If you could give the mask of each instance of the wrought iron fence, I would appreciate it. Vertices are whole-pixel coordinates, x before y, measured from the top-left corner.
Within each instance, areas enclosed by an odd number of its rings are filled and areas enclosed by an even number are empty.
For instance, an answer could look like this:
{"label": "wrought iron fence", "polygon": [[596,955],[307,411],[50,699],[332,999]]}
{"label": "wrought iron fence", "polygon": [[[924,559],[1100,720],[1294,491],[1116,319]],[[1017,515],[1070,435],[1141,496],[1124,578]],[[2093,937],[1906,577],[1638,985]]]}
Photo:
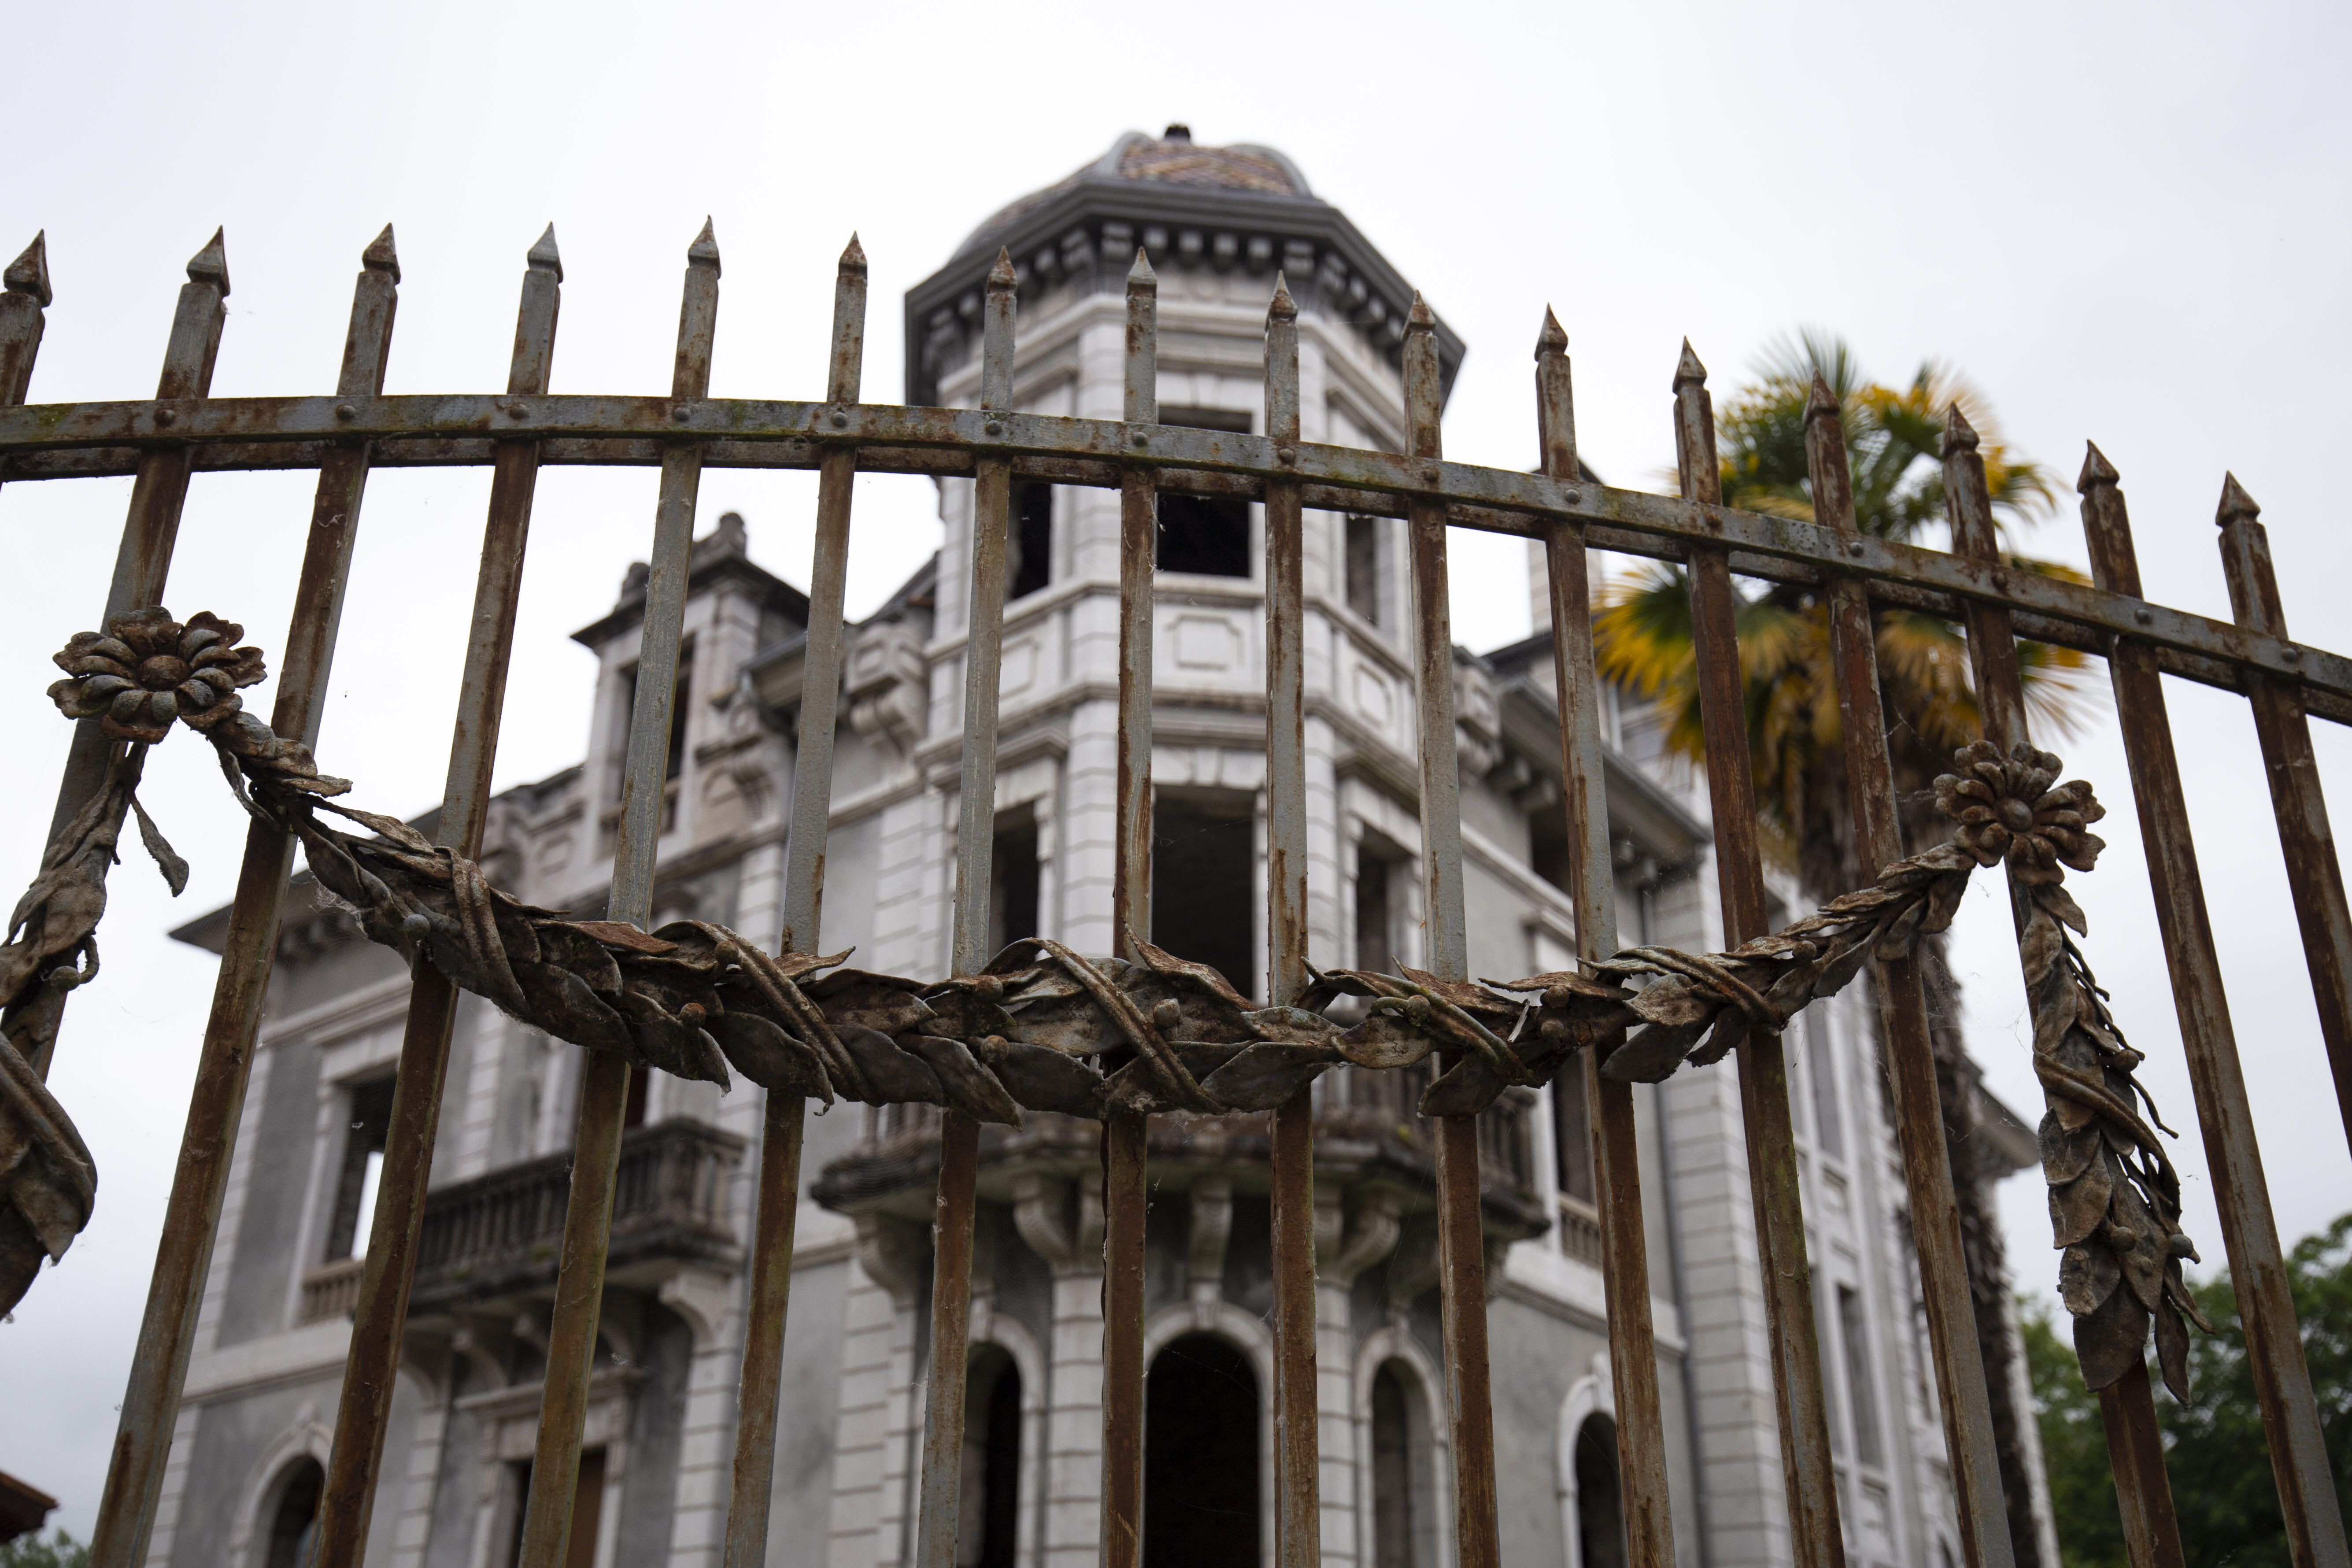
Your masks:
{"label": "wrought iron fence", "polygon": [[[2242,693],[2253,706],[2328,1050],[2352,1126],[2352,921],[2313,764],[2307,716],[2352,723],[2352,660],[2287,640],[2264,532],[2233,480],[2218,521],[2236,624],[2143,602],[2117,475],[2093,447],[2079,487],[2096,585],[2013,571],[1996,552],[1976,436],[1955,411],[1946,427],[1950,553],[1864,536],[1855,527],[1842,427],[1825,391],[1808,414],[1815,521],[1721,506],[1712,413],[1698,360],[1685,348],[1672,386],[1681,493],[1659,496],[1580,477],[1565,335],[1548,315],[1535,354],[1539,470],[1511,473],[1445,461],[1439,440],[1439,366],[1431,318],[1417,306],[1402,338],[1410,451],[1354,450],[1300,440],[1296,308],[1278,282],[1266,324],[1263,437],[1159,425],[1154,278],[1141,256],[1128,282],[1124,418],[1026,416],[1009,407],[1020,279],[1001,258],[985,286],[980,405],[971,410],[866,404],[860,396],[866,266],[854,240],[839,269],[824,397],[765,401],[707,395],[720,257],[708,226],[688,250],[673,385],[666,396],[553,395],[548,385],[562,275],[551,229],[528,254],[510,372],[501,394],[383,396],[399,273],[389,228],[363,253],[341,376],[319,397],[212,399],[206,395],[230,281],[218,236],[191,263],[152,400],[26,406],[48,298],[42,242],[6,269],[0,297],[0,479],[137,476],[100,630],[65,653],[76,731],[41,877],[0,952],[14,1208],[2,1210],[12,1300],[88,1219],[87,1156],[42,1081],[146,748],[181,719],[203,731],[254,816],[110,1473],[93,1560],[129,1568],[146,1555],[297,839],[364,931],[417,959],[371,1242],[320,1509],[318,1562],[359,1563],[380,1478],[402,1333],[420,1269],[446,1271],[454,1227],[474,1223],[425,1190],[461,988],[589,1047],[561,1222],[532,1223],[559,1275],[521,1563],[565,1560],[600,1302],[617,1208],[634,1170],[708,1229],[712,1175],[731,1150],[622,1135],[630,1076],[654,1066],[706,1078],[732,1067],[769,1089],[724,1562],[763,1562],[805,1099],[850,1094],[914,1128],[936,1106],[938,1181],[930,1363],[915,1559],[954,1562],[976,1164],[982,1123],[1027,1110],[1099,1123],[1106,1254],[1102,1561],[1137,1568],[1142,1502],[1144,1173],[1150,1116],[1171,1110],[1266,1112],[1273,1172],[1278,1563],[1318,1560],[1313,1163],[1316,1079],[1335,1067],[1331,1114],[1419,1118],[1433,1156],[1458,1563],[1498,1563],[1481,1161],[1529,1186],[1525,1143],[1481,1114],[1517,1087],[1583,1072],[1591,1107],[1598,1204],[1585,1240],[1604,1268],[1625,1519],[1633,1563],[1674,1562],[1630,1083],[1738,1052],[1795,1553],[1810,1568],[1844,1561],[1817,1352],[1780,1028],[1805,1004],[1874,965],[1966,1561],[2011,1561],[1920,984],[1917,936],[1948,921],[1970,868],[2005,863],[2035,1020],[2063,1289],[2099,1391],[2136,1563],[2177,1563],[2179,1554],[2144,1355],[2178,1366],[2182,1302],[2177,1188],[2091,978],[2061,865],[2087,869],[2095,799],[2031,746],[2014,643],[2019,635],[2107,658],[2191,1079],[2295,1562],[2344,1564],[2344,1542],[2199,880],[2159,680],[2162,672]],[[920,984],[836,973],[814,954],[840,682],[853,476],[862,470],[969,477],[976,482],[951,978]],[[651,889],[698,479],[706,466],[815,468],[821,477],[782,952],[772,956],[716,926],[644,929]],[[662,470],[607,921],[571,922],[491,888],[479,852],[533,493],[548,464],[657,466]],[[1016,478],[1118,489],[1122,501],[1117,959],[1084,960],[1045,942],[985,952],[1009,489]],[[1154,495],[1203,493],[1264,503],[1266,533],[1268,924],[1272,1006],[1254,1011],[1199,968],[1139,941],[1149,923]],[[1302,510],[1403,517],[1410,526],[1428,969],[1398,976],[1310,970],[1307,954]],[[1541,542],[1554,628],[1571,891],[1581,968],[1475,985],[1466,971],[1445,529],[1480,529]],[[315,739],[365,481],[376,468],[487,465],[494,476],[444,806],[433,842],[332,800],[307,750]],[[1617,946],[1589,603],[1587,551],[1683,563],[1690,581],[1724,923],[1732,951],[1712,956]],[[1734,574],[1807,585],[1829,605],[1857,837],[1875,880],[1778,933],[1769,931],[1734,627]],[[320,478],[269,724],[237,713],[233,689],[260,677],[236,627],[160,612],[183,500],[199,471],[315,468]],[[1941,782],[1953,843],[1906,860],[1894,816],[1873,637],[1873,605],[1926,611],[1967,627],[1986,738]],[[1343,994],[1371,999],[1343,1029],[1319,1010]],[[552,1205],[554,1189],[458,1195]]]}

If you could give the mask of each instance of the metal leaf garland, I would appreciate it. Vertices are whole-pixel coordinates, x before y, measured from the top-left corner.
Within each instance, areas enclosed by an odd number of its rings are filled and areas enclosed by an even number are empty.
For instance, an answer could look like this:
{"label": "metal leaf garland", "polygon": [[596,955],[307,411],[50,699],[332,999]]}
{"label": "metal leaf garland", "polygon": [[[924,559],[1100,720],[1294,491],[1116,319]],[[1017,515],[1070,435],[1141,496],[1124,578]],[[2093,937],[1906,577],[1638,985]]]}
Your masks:
{"label": "metal leaf garland", "polygon": [[[11,1016],[95,973],[93,932],[141,752],[179,718],[210,741],[246,809],[299,837],[319,884],[352,908],[361,930],[551,1036],[651,1068],[727,1086],[735,1072],[775,1093],[951,1107],[982,1121],[1017,1126],[1024,1110],[1097,1119],[1112,1109],[1215,1113],[1268,1111],[1332,1068],[1395,1070],[1444,1053],[1420,1109],[1427,1116],[1475,1115],[1512,1085],[1544,1085],[1582,1049],[1604,1051],[1602,1070],[1619,1080],[1660,1081],[1685,1062],[1705,1066],[1846,985],[1871,958],[1902,958],[1952,921],[1973,869],[2007,858],[2032,879],[2035,917],[2022,939],[2036,1020],[2036,1063],[2051,1101],[2042,1144],[2085,1378],[2103,1387],[2144,1344],[2151,1314],[2168,1383],[2185,1394],[2185,1292],[2177,1179],[2137,1108],[2136,1065],[2061,922],[2084,929],[2057,863],[2087,868],[2099,843],[2082,830],[2099,813],[2087,784],[2050,788],[2057,759],[1962,752],[1945,803],[1961,824],[1956,840],[1885,868],[1874,882],[1771,935],[1707,956],[1637,946],[1587,970],[1451,984],[1417,970],[1318,972],[1296,1007],[1254,1008],[1216,972],[1133,939],[1136,961],[1085,957],[1043,937],[1012,942],[979,973],[928,983],[843,967],[846,956],[772,955],[720,924],[683,921],[653,932],[530,906],[491,886],[476,862],[431,843],[403,822],[338,803],[349,783],[320,774],[308,751],[243,710],[232,689],[263,678],[258,651],[236,647],[240,628],[205,615],[182,626],[151,609],[79,637],[58,659],[72,678],[50,689],[61,710],[131,741],[103,794],[54,845],[0,954],[0,998]],[[33,1053],[12,1024],[0,1079],[0,1310],[20,1297],[42,1255],[58,1258],[88,1220],[95,1174],[68,1120],[26,1065]],[[1324,1016],[1341,995],[1369,1002],[1352,1026]],[[87,954],[87,970],[55,965],[68,953]]]}

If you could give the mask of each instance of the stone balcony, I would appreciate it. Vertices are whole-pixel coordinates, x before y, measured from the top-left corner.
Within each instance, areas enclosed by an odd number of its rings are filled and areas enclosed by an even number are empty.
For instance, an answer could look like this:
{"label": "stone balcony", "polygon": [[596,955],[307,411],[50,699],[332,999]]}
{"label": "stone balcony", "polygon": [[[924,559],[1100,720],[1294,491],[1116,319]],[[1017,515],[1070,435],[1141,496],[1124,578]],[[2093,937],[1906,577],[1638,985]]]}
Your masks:
{"label": "stone balcony", "polygon": [[[1433,1130],[1414,1109],[1429,1080],[1425,1066],[1396,1072],[1333,1071],[1315,1084],[1317,1178],[1326,1191],[1375,1184],[1401,1194],[1407,1212],[1427,1206],[1435,1182]],[[811,1194],[819,1204],[846,1214],[891,1214],[928,1223],[937,1175],[939,1110],[908,1103],[868,1111],[867,1133],[851,1152],[830,1163],[817,1177]],[[1149,1146],[1154,1183],[1188,1187],[1202,1173],[1226,1174],[1241,1191],[1264,1191],[1267,1184],[1271,1116],[1260,1113],[1215,1116],[1171,1114],[1151,1118]],[[1513,1089],[1477,1119],[1484,1204],[1488,1237],[1498,1243],[1542,1234],[1550,1225],[1538,1192],[1533,1091]],[[980,1146],[980,1189],[983,1198],[1008,1202],[1020,1177],[1031,1172],[1076,1177],[1097,1167],[1099,1127],[1094,1121],[1029,1111],[1021,1128],[982,1127]]]}
{"label": "stone balcony", "polygon": [[[567,1152],[524,1163],[433,1191],[426,1199],[412,1299],[412,1315],[420,1318],[503,1300],[542,1295],[553,1288],[570,1188],[571,1157]],[[650,1283],[685,1264],[736,1268],[741,1261],[741,1247],[726,1222],[727,1179],[745,1151],[743,1140],[714,1127],[688,1121],[670,1121],[629,1131],[624,1137],[615,1185],[608,1279],[616,1284]]]}

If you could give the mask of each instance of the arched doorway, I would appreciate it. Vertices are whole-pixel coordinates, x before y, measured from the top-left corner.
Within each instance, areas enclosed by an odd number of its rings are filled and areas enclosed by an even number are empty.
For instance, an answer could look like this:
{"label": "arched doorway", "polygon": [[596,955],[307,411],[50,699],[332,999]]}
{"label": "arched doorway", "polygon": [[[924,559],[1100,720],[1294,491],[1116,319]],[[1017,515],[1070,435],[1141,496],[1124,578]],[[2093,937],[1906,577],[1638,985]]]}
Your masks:
{"label": "arched doorway", "polygon": [[1573,1460],[1577,1489],[1579,1549],[1580,1568],[1625,1568],[1627,1558],[1614,1425],[1611,1417],[1597,1413],[1587,1417],[1578,1428]]}
{"label": "arched doorway", "polygon": [[964,1453],[961,1468],[956,1568],[1016,1568],[1023,1388],[1019,1372],[1010,1354],[998,1345],[983,1344],[972,1348],[967,1374]]}
{"label": "arched doorway", "polygon": [[275,1491],[277,1500],[270,1511],[262,1559],[263,1568],[308,1568],[315,1542],[316,1516],[323,1486],[323,1468],[315,1458],[305,1457],[291,1464]]}
{"label": "arched doorway", "polygon": [[1258,1568],[1261,1546],[1259,1444],[1261,1415],[1258,1379],[1245,1354],[1223,1339],[1196,1332],[1172,1341],[1154,1360],[1147,1380],[1143,1563],[1146,1568]]}
{"label": "arched doorway", "polygon": [[1433,1492],[1433,1458],[1429,1405],[1422,1380],[1409,1364],[1394,1359],[1381,1363],[1370,1385],[1370,1462],[1371,1568],[1433,1568],[1437,1562],[1437,1506]]}

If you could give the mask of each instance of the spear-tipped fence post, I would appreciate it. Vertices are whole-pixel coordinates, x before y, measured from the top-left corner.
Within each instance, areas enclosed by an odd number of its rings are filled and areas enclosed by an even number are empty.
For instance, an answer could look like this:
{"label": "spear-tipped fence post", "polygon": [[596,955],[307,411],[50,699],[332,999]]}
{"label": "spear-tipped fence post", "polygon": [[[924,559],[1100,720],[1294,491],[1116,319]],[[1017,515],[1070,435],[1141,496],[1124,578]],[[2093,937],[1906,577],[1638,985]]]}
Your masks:
{"label": "spear-tipped fence post", "polygon": [[[761,1568],[765,1560],[805,1120],[805,1098],[771,1089],[765,1094],[745,1336],[722,1568]],[[815,952],[819,940],[842,652],[845,579],[856,458],[855,447],[828,447],[821,460],[816,529],[793,781],[792,822],[785,844],[783,952]],[[846,408],[860,400],[867,260],[854,232],[837,264],[826,397],[839,408],[828,423],[847,424]]]}
{"label": "spear-tipped fence post", "polygon": [[[1775,1395],[1795,1561],[1805,1568],[1832,1568],[1844,1561],[1788,1089],[1785,1045],[1779,1030],[1749,1028],[1738,1047],[1738,1080],[1766,1304]],[[1732,947],[1769,931],[1736,622],[1738,603],[1725,549],[1694,546],[1689,552],[1688,581],[1718,882],[1727,943]],[[1684,500],[1711,507],[1722,502],[1716,435],[1706,370],[1685,339],[1673,382],[1679,475]]]}
{"label": "spear-tipped fence post", "polygon": [[[2181,1037],[2263,1425],[2282,1505],[2291,1561],[2302,1568],[2344,1568],[2352,1562],[2305,1361],[2203,891],[2158,664],[2152,648],[2137,637],[2118,637],[2107,658]],[[2102,457],[2084,467],[2082,510],[2095,581],[2101,589],[2137,598],[2143,592],[2119,478]],[[2252,505],[2231,478],[2222,492],[2223,521],[2250,521]]]}
{"label": "spear-tipped fence post", "polygon": [[[1638,1137],[1632,1086],[1598,1071],[1606,1046],[1595,1046],[1559,1070],[1580,1073],[1592,1115],[1596,1194],[1601,1219],[1619,1465],[1629,1562],[1642,1568],[1670,1568],[1674,1552],[1640,1175]],[[1544,535],[1561,748],[1564,815],[1579,955],[1589,963],[1612,955],[1619,946],[1601,736],[1600,695],[1592,636],[1590,569],[1584,531],[1575,523],[1554,523]],[[1580,484],[1567,333],[1548,308],[1535,353],[1538,436],[1543,474],[1565,487]]]}
{"label": "spear-tipped fence post", "polygon": [[[614,1052],[589,1051],[583,1058],[570,1188],[549,1337],[544,1390],[518,1568],[554,1568],[565,1562],[604,1282],[614,1189],[632,1067]],[[664,449],[645,601],[638,668],[622,784],[608,919],[646,928],[652,924],[655,860],[659,834],[703,443],[689,433]],[[690,433],[708,389],[721,265],[712,226],[708,220],[688,251],[671,395],[672,419]]]}

